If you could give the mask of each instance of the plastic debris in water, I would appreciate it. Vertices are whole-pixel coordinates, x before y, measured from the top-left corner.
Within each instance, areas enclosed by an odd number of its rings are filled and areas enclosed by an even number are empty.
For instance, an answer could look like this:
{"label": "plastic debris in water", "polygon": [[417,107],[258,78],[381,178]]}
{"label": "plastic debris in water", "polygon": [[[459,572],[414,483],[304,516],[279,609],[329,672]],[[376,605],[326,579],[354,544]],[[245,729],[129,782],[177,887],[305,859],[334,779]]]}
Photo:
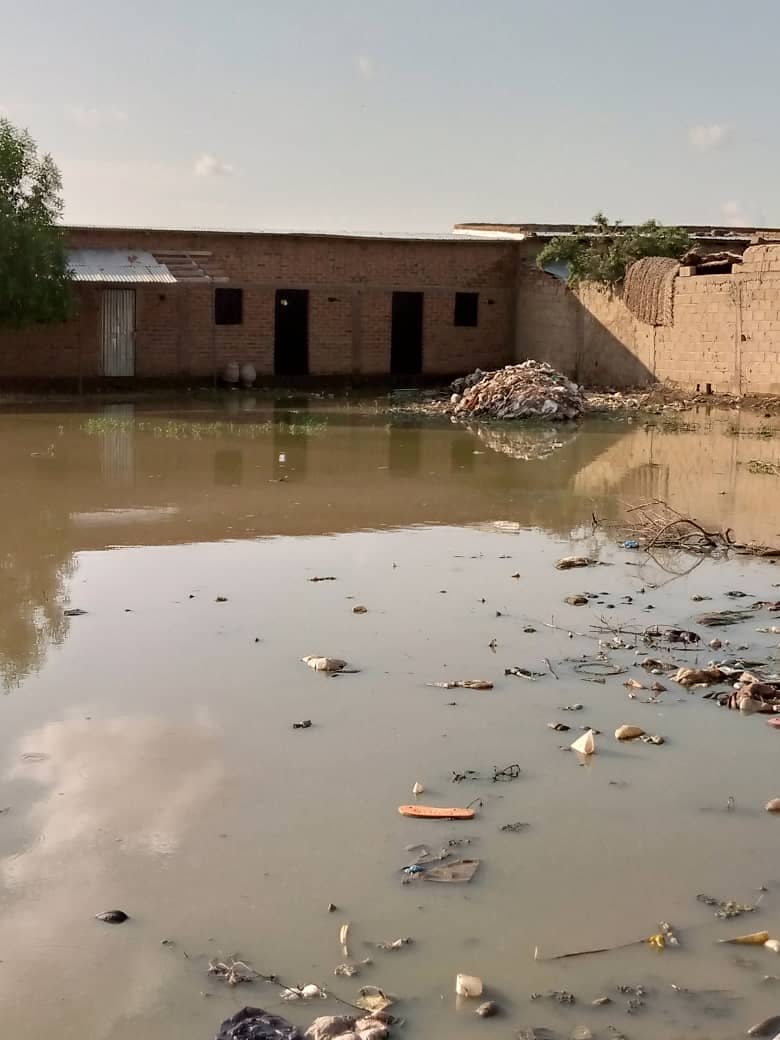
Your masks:
{"label": "plastic debris in water", "polygon": [[320,987],[314,984],[307,984],[300,988],[292,987],[282,990],[281,995],[281,999],[285,1001],[294,1001],[302,999],[306,1000],[313,999],[323,999],[328,996]]}
{"label": "plastic debris in water", "polygon": [[111,924],[122,924],[130,918],[124,911],[115,909],[99,913],[95,915],[96,919]]}
{"label": "plastic debris in water", "polygon": [[303,663],[307,664],[310,668],[316,671],[335,672],[343,670],[346,666],[347,662],[340,659],[315,655],[308,655],[302,658]]}
{"label": "plastic debris in water", "polygon": [[390,941],[384,941],[377,944],[377,949],[388,951],[400,950],[403,946],[411,944],[413,940],[408,937],[405,938],[400,938]]}
{"label": "plastic debris in water", "polygon": [[595,739],[591,730],[589,730],[576,740],[570,745],[571,749],[576,751],[584,755],[589,756],[595,753],[596,749]]}
{"label": "plastic debris in water", "polygon": [[470,882],[480,865],[480,860],[459,859],[440,866],[434,866],[426,871],[423,880],[430,882],[451,883]]}
{"label": "plastic debris in water", "polygon": [[363,986],[359,991],[359,997],[355,1002],[355,1006],[367,1011],[374,1013],[383,1011],[394,1003],[397,998],[374,986]]}
{"label": "plastic debris in water", "polygon": [[481,690],[489,690],[493,689],[493,684],[491,681],[479,679],[465,679],[463,680],[456,680],[427,683],[427,686],[445,689],[450,689],[459,688]]}
{"label": "plastic debris in water", "polygon": [[456,994],[462,997],[473,998],[481,996],[483,991],[483,982],[479,977],[462,974],[456,975]]}
{"label": "plastic debris in water", "polygon": [[724,944],[757,945],[764,945],[769,939],[769,933],[765,931],[760,931],[753,933],[739,936],[732,938],[719,940],[719,943]]}
{"label": "plastic debris in water", "polygon": [[764,1037],[773,1036],[780,1033],[780,1015],[774,1015],[760,1022],[748,1029],[747,1035],[751,1037]]}
{"label": "plastic debris in water", "polygon": [[588,566],[596,564],[597,560],[588,557],[574,556],[560,558],[555,564],[556,569],[563,570]]}

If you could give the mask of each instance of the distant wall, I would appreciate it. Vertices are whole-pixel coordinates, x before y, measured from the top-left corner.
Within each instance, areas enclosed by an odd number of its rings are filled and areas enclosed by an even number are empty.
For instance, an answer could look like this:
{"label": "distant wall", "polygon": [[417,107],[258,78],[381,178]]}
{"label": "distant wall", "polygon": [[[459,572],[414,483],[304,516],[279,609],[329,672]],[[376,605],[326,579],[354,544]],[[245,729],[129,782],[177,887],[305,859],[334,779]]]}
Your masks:
{"label": "distant wall", "polygon": [[674,282],[674,323],[670,326],[651,326],[637,319],[626,307],[620,294],[588,283],[573,291],[558,280],[526,265],[518,269],[516,356],[520,359],[531,357],[546,361],[587,385],[621,387],[644,385],[660,379],[688,388],[711,386],[714,392],[757,393],[780,393],[780,243],[748,247],[743,264],[730,275],[692,275],[684,268]]}

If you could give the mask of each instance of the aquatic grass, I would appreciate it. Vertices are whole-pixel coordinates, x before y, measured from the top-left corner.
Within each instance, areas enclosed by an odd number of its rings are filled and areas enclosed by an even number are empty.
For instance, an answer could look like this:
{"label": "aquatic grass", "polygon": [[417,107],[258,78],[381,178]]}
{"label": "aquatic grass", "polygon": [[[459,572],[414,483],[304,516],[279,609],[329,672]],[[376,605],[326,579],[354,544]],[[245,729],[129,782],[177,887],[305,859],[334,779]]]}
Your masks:
{"label": "aquatic grass", "polygon": [[123,417],[94,417],[87,420],[79,428],[89,435],[101,435],[113,432],[130,430],[150,434],[157,439],[192,440],[227,438],[257,439],[275,431],[290,436],[308,436],[322,433],[327,427],[327,421],[310,417],[302,416],[300,421],[271,420],[260,423],[242,423],[219,421],[203,422],[180,420],[146,420]]}
{"label": "aquatic grass", "polygon": [[735,436],[754,437],[764,439],[772,439],[776,434],[776,429],[768,424],[762,424],[756,427],[751,427],[743,428],[738,422],[730,422],[726,428],[726,433],[730,436]]}
{"label": "aquatic grass", "polygon": [[753,459],[748,462],[748,471],[753,474],[780,475],[780,465],[763,460]]}
{"label": "aquatic grass", "polygon": [[661,430],[666,433],[681,433],[698,432],[702,427],[699,423],[688,421],[676,416],[674,417],[664,417],[658,425]]}

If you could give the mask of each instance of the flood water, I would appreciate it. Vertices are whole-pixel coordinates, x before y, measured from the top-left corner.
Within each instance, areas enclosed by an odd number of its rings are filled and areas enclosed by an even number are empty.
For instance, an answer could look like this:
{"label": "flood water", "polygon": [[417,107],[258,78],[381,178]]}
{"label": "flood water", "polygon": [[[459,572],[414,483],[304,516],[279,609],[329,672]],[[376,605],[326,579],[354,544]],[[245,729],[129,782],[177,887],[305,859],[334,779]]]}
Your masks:
{"label": "flood water", "polygon": [[[0,518],[0,854],[2,1034],[37,1040],[207,1040],[244,1003],[276,1010],[302,1025],[339,1007],[331,1001],[284,1005],[277,987],[259,981],[232,989],[206,973],[210,957],[235,955],[288,984],[319,983],[351,1002],[364,984],[395,994],[406,1037],[513,1037],[520,1028],[546,1026],[564,1039],[582,1025],[599,1037],[731,1038],[780,1008],[779,958],[765,947],[718,945],[716,940],[763,928],[780,939],[780,819],[763,811],[767,799],[780,796],[779,737],[762,716],[742,717],[667,681],[657,704],[625,688],[647,648],[608,650],[609,659],[628,670],[601,685],[583,681],[573,663],[599,652],[600,626],[675,624],[701,632],[704,650],[652,652],[687,666],[738,654],[780,670],[780,635],[756,632],[780,617],[763,608],[735,628],[705,630],[694,621],[701,612],[779,599],[780,567],[756,557],[659,559],[619,547],[619,535],[590,525],[656,496],[745,542],[780,545],[780,479],[761,469],[780,463],[778,421],[701,412],[641,419],[594,420],[565,430],[471,430],[329,398],[273,400],[235,394],[226,399],[0,411],[3,508]],[[457,837],[472,840],[452,853],[482,860],[471,884],[401,883],[417,842],[436,853]],[[429,823],[399,816],[416,780],[425,785],[424,803],[446,806],[483,802],[474,821]],[[484,1022],[453,995],[456,972],[480,975],[504,1014]],[[628,943],[657,932],[661,920],[673,924],[681,946],[660,951],[642,945],[581,958],[545,961],[556,954]],[[341,924],[349,921],[351,961],[373,960],[356,978],[335,978]],[[344,657],[358,672],[330,678],[300,663],[307,653]],[[611,734],[625,722],[665,736],[665,745],[618,744]],[[591,760],[561,750],[585,725],[603,731]],[[735,920],[719,920],[699,894],[759,906]],[[600,566],[558,572],[553,562],[572,552],[599,558]],[[426,683],[465,678],[491,679],[494,690],[440,689]],[[644,986],[644,1006],[631,1015],[619,986]],[[94,914],[117,907],[131,915],[120,927],[95,921]],[[517,780],[492,783],[493,769],[518,763]],[[584,608],[566,605],[567,594],[601,593]],[[515,665],[545,674],[534,681],[503,674]],[[413,943],[391,953],[375,944],[408,936]],[[530,994],[571,991],[573,1006]],[[717,653],[705,645],[714,635],[731,643]],[[569,734],[549,730],[551,720],[571,725]],[[468,769],[484,778],[451,782]]]}

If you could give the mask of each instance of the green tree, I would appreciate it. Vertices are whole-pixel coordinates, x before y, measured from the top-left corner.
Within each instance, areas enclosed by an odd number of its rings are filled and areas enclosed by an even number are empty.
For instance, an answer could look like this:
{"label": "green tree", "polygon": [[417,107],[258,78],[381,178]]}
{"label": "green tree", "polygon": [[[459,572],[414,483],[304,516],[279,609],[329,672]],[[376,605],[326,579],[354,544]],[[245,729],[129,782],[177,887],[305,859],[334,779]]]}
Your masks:
{"label": "green tree", "polygon": [[72,311],[73,297],[62,230],[57,225],[62,212],[61,179],[59,171],[50,154],[39,155],[36,144],[28,132],[15,127],[6,119],[0,117],[0,326],[17,328],[34,323],[53,323],[65,320]]}
{"label": "green tree", "polygon": [[568,282],[573,285],[586,280],[612,285],[622,280],[629,265],[642,257],[653,256],[680,258],[691,248],[692,241],[687,231],[679,227],[664,227],[653,219],[636,226],[625,226],[619,221],[612,223],[600,212],[593,217],[593,227],[577,227],[572,235],[554,237],[538,254],[537,265],[543,269],[554,263],[566,263],[569,269]]}

